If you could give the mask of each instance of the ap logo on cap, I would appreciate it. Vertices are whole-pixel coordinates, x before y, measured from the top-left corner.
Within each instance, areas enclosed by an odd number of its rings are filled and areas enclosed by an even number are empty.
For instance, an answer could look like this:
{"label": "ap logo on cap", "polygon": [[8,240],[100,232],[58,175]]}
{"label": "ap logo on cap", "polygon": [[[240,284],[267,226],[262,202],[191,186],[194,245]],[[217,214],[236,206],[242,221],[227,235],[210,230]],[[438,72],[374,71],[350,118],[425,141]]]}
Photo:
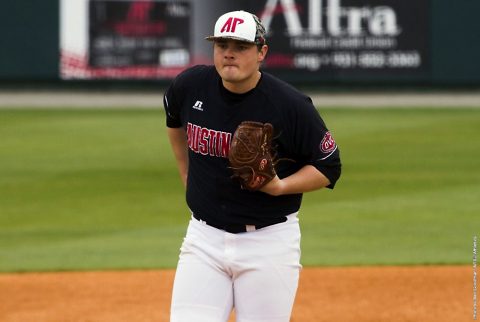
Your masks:
{"label": "ap logo on cap", "polygon": [[215,25],[214,32],[214,36],[207,37],[208,40],[214,40],[218,38],[226,38],[249,42],[254,44],[257,29],[257,25],[253,17],[250,13],[243,11],[233,11],[220,16],[217,21]]}
{"label": "ap logo on cap", "polygon": [[226,33],[230,32],[234,34],[237,24],[240,24],[244,22],[244,20],[240,18],[229,17],[221,29],[220,33],[228,32]]}

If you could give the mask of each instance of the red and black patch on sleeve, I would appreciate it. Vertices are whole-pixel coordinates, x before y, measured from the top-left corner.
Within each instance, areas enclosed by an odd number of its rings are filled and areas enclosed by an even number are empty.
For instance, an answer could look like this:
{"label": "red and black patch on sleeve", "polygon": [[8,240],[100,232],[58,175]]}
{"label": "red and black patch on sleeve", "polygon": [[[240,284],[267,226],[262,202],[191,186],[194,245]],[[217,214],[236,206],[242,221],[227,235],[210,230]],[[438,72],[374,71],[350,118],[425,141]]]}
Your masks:
{"label": "red and black patch on sleeve", "polygon": [[319,146],[322,153],[323,152],[325,154],[330,154],[336,150],[337,146],[335,141],[330,132],[326,132]]}

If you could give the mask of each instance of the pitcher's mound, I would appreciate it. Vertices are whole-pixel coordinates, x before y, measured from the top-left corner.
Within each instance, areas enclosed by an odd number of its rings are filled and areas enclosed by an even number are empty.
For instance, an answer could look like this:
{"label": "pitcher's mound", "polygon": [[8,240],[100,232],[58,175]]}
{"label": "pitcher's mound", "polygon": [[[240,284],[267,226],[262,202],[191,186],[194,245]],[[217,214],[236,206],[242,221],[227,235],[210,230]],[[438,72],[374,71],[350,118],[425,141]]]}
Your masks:
{"label": "pitcher's mound", "polygon": [[[421,267],[408,267],[310,268],[303,269],[292,318],[293,322],[351,321],[360,322],[392,322],[409,321],[434,322],[471,321],[473,317],[473,272],[470,266],[431,266]],[[174,270],[155,271],[99,272],[0,274],[0,321],[5,322],[168,322],[170,299]]]}

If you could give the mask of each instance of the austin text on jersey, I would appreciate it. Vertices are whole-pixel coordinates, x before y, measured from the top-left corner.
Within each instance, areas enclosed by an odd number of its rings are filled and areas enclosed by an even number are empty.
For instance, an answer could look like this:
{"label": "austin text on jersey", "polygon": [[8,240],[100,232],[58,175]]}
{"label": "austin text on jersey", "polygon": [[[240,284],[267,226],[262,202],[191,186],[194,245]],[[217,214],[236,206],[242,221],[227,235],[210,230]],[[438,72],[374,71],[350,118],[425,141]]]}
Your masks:
{"label": "austin text on jersey", "polygon": [[203,155],[207,155],[227,158],[230,146],[232,133],[231,133],[214,130],[199,126],[188,122],[187,125],[187,134],[188,146],[193,152],[202,154]]}

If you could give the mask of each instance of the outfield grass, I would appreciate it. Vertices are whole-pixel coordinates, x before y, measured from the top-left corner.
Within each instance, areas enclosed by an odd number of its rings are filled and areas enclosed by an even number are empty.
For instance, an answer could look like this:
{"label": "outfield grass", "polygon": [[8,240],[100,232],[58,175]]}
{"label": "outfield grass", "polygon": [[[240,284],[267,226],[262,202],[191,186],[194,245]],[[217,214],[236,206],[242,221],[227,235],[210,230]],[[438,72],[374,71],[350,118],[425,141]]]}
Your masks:
{"label": "outfield grass", "polygon": [[[174,267],[188,219],[183,191],[165,133],[163,112],[159,110],[133,110],[0,110],[0,271],[115,269]],[[306,194],[301,211],[303,258],[304,265],[437,264],[462,264],[472,262],[472,237],[480,233],[480,109],[324,109],[322,114],[340,146],[344,168],[342,177],[334,191],[319,191]]]}

